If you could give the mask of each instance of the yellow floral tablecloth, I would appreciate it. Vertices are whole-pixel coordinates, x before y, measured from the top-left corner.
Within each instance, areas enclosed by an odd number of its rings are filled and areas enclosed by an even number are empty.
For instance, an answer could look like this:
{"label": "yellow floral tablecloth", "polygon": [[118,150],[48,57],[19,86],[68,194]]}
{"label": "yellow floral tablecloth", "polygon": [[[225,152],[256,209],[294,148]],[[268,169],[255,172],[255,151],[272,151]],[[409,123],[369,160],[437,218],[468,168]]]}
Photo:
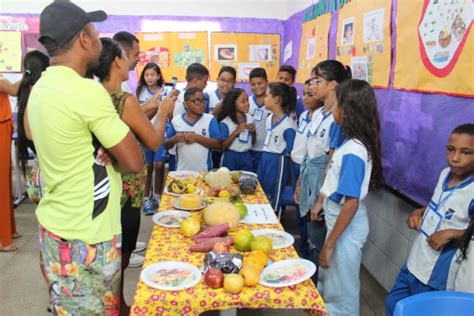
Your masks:
{"label": "yellow floral tablecloth", "polygon": [[[306,309],[313,315],[327,315],[325,304],[311,279],[293,286],[278,288],[270,288],[259,285],[252,287],[245,287],[240,294],[233,294],[226,292],[222,289],[211,289],[202,281],[194,287],[180,291],[164,291],[150,288],[141,281],[138,282],[130,315],[196,315],[211,310],[223,310],[231,308],[243,308]],[[178,229],[167,228],[155,225],[149,242],[143,268],[160,261],[179,261],[188,262],[201,268],[205,255],[204,253],[195,253],[188,251],[190,245],[194,243],[191,239],[184,237]],[[299,258],[293,246],[282,249],[275,250],[270,258],[274,262],[286,259]],[[269,202],[259,185],[255,195],[242,195],[244,203],[265,204]],[[175,197],[164,194],[160,204],[160,211],[175,209],[172,205]],[[284,230],[280,224],[253,225],[239,224],[238,229],[245,227],[250,230],[268,228]],[[197,186],[202,190],[207,190],[204,182],[198,181]]]}

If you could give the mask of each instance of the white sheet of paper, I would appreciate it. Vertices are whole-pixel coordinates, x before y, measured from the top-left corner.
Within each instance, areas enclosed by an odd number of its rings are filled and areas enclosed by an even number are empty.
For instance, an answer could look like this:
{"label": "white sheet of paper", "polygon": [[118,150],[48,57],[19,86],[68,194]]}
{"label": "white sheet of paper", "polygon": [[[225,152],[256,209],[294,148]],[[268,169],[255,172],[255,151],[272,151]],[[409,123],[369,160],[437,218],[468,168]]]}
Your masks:
{"label": "white sheet of paper", "polygon": [[292,57],[292,49],[293,41],[289,41],[286,45],[284,49],[284,55],[283,62],[285,62]]}
{"label": "white sheet of paper", "polygon": [[246,217],[239,222],[249,224],[277,224],[278,220],[274,211],[270,204],[246,204],[248,211]]}

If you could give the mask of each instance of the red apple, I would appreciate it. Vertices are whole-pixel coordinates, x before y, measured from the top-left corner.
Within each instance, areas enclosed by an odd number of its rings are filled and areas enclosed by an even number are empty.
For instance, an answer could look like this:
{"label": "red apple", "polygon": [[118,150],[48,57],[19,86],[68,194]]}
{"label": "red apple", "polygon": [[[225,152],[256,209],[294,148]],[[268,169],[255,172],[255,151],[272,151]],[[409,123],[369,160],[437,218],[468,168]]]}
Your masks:
{"label": "red apple", "polygon": [[230,246],[227,244],[223,242],[216,242],[213,247],[213,250],[218,253],[222,253],[229,252],[230,250]]}
{"label": "red apple", "polygon": [[205,283],[210,287],[214,289],[220,288],[223,286],[224,276],[224,275],[219,269],[215,268],[211,268],[205,273],[204,278]]}

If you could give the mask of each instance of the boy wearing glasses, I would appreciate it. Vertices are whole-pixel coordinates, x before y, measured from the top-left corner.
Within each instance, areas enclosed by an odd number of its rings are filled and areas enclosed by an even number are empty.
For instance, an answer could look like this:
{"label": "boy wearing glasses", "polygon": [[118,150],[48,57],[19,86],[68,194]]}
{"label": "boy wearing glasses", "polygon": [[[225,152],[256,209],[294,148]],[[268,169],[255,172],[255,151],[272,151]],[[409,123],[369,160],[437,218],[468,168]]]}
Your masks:
{"label": "boy wearing glasses", "polygon": [[236,71],[234,67],[228,66],[223,66],[220,70],[217,79],[217,89],[213,91],[208,91],[209,99],[209,112],[215,116],[216,116],[221,109],[221,103],[224,97],[228,92],[234,88],[236,81]]}
{"label": "boy wearing glasses", "polygon": [[219,150],[222,144],[220,134],[219,125],[213,115],[205,113],[205,101],[204,94],[200,88],[187,88],[184,94],[184,106],[187,112],[174,117],[168,130],[166,136],[165,147],[169,149],[176,145],[176,170],[208,171],[212,169],[211,150]]}

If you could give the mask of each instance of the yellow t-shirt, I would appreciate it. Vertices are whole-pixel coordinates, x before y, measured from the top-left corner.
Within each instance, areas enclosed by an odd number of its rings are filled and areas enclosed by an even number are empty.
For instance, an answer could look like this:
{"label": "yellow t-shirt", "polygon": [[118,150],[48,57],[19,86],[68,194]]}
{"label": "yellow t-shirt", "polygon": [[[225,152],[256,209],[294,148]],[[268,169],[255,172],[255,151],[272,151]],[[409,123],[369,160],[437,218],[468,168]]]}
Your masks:
{"label": "yellow t-shirt", "polygon": [[113,236],[121,233],[120,213],[121,175],[112,166],[102,167],[95,163],[95,149],[93,143],[93,135],[104,148],[113,147],[124,139],[129,130],[119,117],[106,90],[96,81],[83,78],[71,68],[63,66],[51,66],[43,74],[32,90],[28,103],[29,122],[45,185],[45,193],[36,211],[38,222],[49,231],[67,240],[79,240],[91,244],[111,240]]}

